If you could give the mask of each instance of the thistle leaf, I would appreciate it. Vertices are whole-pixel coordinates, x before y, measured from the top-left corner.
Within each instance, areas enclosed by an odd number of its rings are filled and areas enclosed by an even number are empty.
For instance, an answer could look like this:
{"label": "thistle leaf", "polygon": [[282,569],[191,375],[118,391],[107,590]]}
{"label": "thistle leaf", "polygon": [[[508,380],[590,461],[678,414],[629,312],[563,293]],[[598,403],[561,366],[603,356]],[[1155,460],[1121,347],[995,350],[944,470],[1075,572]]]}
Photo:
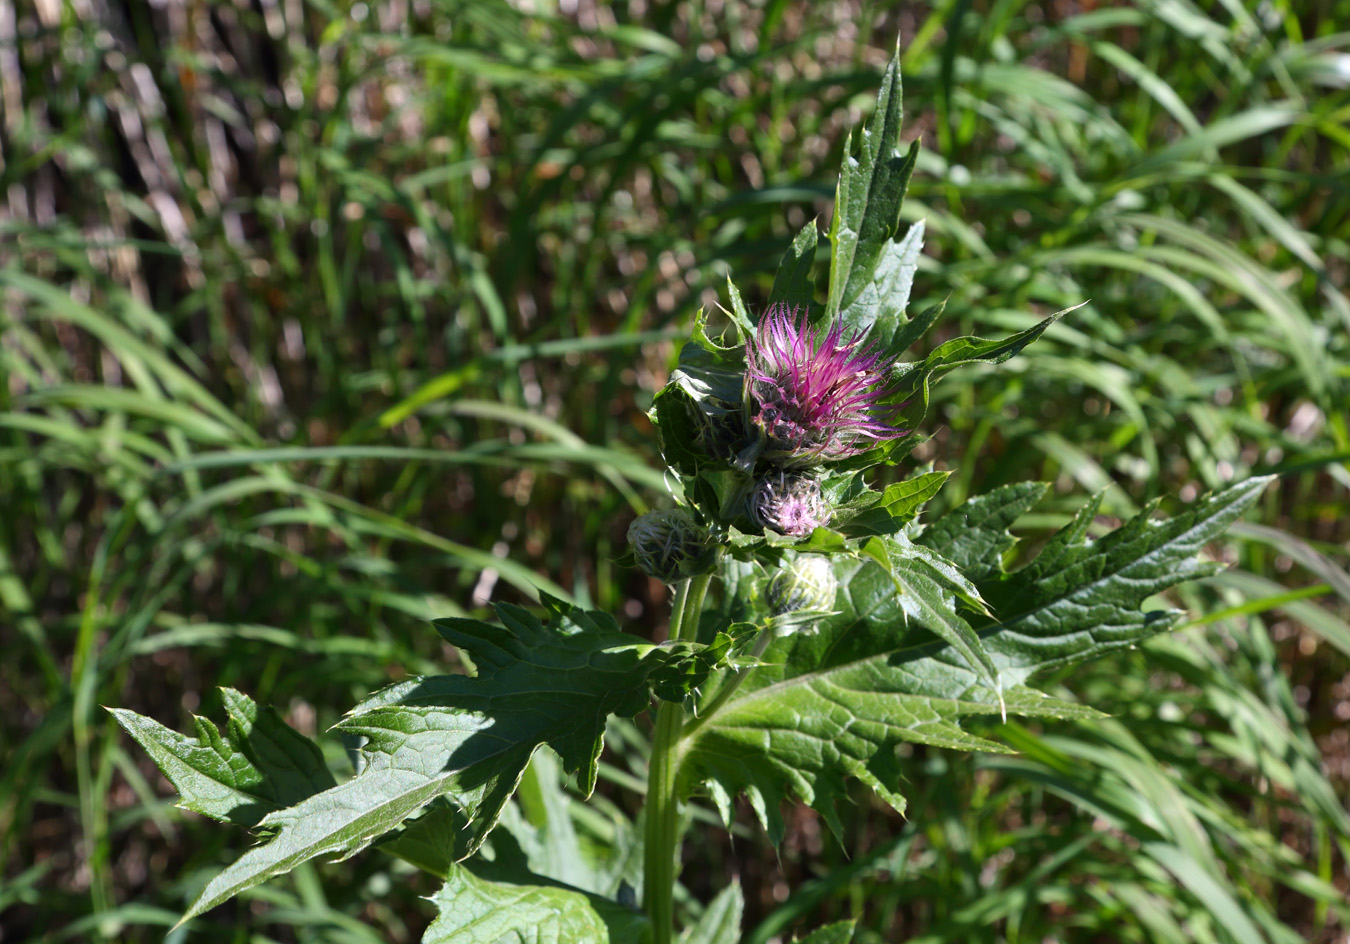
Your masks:
{"label": "thistle leaf", "polygon": [[431,899],[440,913],[424,933],[423,944],[603,944],[641,944],[651,938],[650,924],[643,914],[606,899],[542,880],[536,885],[489,880],[460,865],[452,868],[445,884]]}
{"label": "thistle leaf", "polygon": [[[899,228],[899,213],[917,157],[918,143],[914,142],[905,154],[899,150],[899,136],[902,120],[902,94],[898,47],[884,74],[873,115],[861,134],[859,154],[854,158],[850,136],[837,188],[830,238],[832,244],[829,293],[824,318],[831,323],[841,313],[848,327],[866,334],[882,316],[888,292],[907,297],[923,229],[909,232],[914,239],[893,243]],[[898,312],[890,312],[886,317],[888,333],[893,334]]]}
{"label": "thistle leaf", "polygon": [[246,853],[208,884],[183,919],[201,914],[243,890],[319,855],[350,856],[444,794],[462,811],[467,826],[457,834],[457,858],[472,854],[493,827],[537,746],[548,743],[587,793],[594,787],[606,720],[610,714],[631,716],[648,707],[653,691],[678,699],[704,679],[730,649],[732,638],[720,633],[710,646],[688,643],[661,647],[622,633],[608,615],[576,608],[545,597],[551,617],[547,626],[523,607],[498,605],[502,627],[467,619],[439,620],[436,625],[446,639],[470,653],[479,676],[431,676],[398,683],[369,698],[337,726],[343,731],[364,737],[366,765],[355,778],[263,818],[258,825],[276,835]]}
{"label": "thistle leaf", "polygon": [[814,930],[805,937],[795,942],[795,944],[849,944],[853,940],[855,928],[855,922],[851,920],[835,922]]}
{"label": "thistle leaf", "polygon": [[724,888],[713,898],[696,923],[683,934],[679,944],[737,944],[741,939],[740,931],[744,907],[744,898],[740,885],[734,882]]}
{"label": "thistle leaf", "polygon": [[866,284],[862,292],[842,313],[846,323],[859,326],[871,325],[866,337],[886,351],[900,353],[920,338],[927,325],[906,319],[905,314],[922,250],[925,225],[921,219],[911,225],[901,239],[884,241],[871,281]]}
{"label": "thistle leaf", "polygon": [[971,499],[927,527],[916,539],[916,543],[930,548],[955,564],[968,578],[977,583],[995,578],[1004,573],[1002,562],[1003,554],[1014,546],[1015,538],[1006,530],[1014,521],[1043,498],[1049,486],[1038,482],[1026,482],[1007,485]]}
{"label": "thistle leaf", "polygon": [[727,286],[728,294],[732,307],[728,313],[733,321],[744,334],[753,333],[756,321],[751,316],[744,302],[739,289],[732,280],[728,272],[727,279]]}
{"label": "thistle leaf", "polygon": [[251,829],[266,816],[331,787],[335,782],[316,744],[287,725],[271,707],[260,707],[241,692],[226,688],[221,690],[229,720],[225,737],[207,718],[195,717],[196,739],[177,733],[151,719],[125,709],[108,709],[124,729],[143,747],[180,794],[180,807]]}
{"label": "thistle leaf", "polygon": [[926,549],[919,549],[902,540],[873,538],[864,543],[861,551],[884,569],[895,584],[898,602],[905,617],[937,636],[958,652],[965,661],[999,697],[1000,711],[1003,710],[999,672],[973,628],[956,610],[954,588],[974,606],[982,606],[979,594],[950,564]]}
{"label": "thistle leaf", "polygon": [[814,282],[811,276],[818,240],[817,224],[812,219],[797,235],[781,261],[769,296],[771,303],[782,303],[793,309],[814,307]]}
{"label": "thistle leaf", "polygon": [[[1196,559],[1205,544],[1215,539],[1252,504],[1274,477],[1256,477],[1199,500],[1183,514],[1160,522],[1151,516],[1155,503],[1114,531],[1093,542],[1086,533],[1100,506],[1100,495],[1087,504],[1069,525],[1056,534],[1031,564],[980,586],[1001,624],[991,627],[988,645],[1014,682],[1024,681],[1033,671],[1081,660],[1083,651],[1098,653],[1127,646],[1172,627],[1181,614],[1175,610],[1141,612],[1139,606],[1148,597],[1184,581],[1221,571],[1224,565]],[[1064,637],[1079,632],[1088,638],[1075,641]]]}
{"label": "thistle leaf", "polygon": [[1005,362],[1041,336],[1052,325],[1066,314],[1082,306],[1074,306],[1053,314],[1032,327],[1003,339],[994,340],[968,336],[954,339],[940,345],[921,361],[901,364],[896,367],[898,376],[887,399],[891,402],[909,402],[910,406],[905,412],[905,425],[916,427],[926,414],[929,403],[929,392],[933,383],[957,367],[977,363],[996,365]]}
{"label": "thistle leaf", "polygon": [[[1056,313],[1028,329],[1006,338],[994,340],[971,337],[956,338],[941,345],[920,361],[896,364],[884,403],[906,405],[895,421],[897,425],[913,430],[921,424],[929,407],[931,386],[955,368],[974,363],[999,364],[1011,358],[1037,339],[1061,317],[1081,306],[1075,306]],[[883,442],[869,451],[835,464],[839,470],[864,469],[882,462],[896,464],[923,440],[916,435],[912,435]],[[944,302],[910,322],[925,328],[940,316]]]}
{"label": "thistle leaf", "polygon": [[890,485],[881,493],[868,490],[835,510],[834,527],[849,537],[898,534],[906,525],[917,517],[922,506],[936,496],[951,473],[947,471],[929,471]]}
{"label": "thistle leaf", "polygon": [[[968,750],[1007,752],[1004,746],[961,729],[966,716],[998,714],[998,698],[964,656],[946,642],[908,632],[905,608],[889,575],[874,562],[846,562],[835,568],[841,584],[834,616],[821,622],[818,633],[778,638],[720,710],[689,725],[680,782],[686,794],[705,783],[726,816],[733,796],[744,792],[775,842],[783,834],[778,805],[793,795],[815,806],[838,832],[835,808],[849,776],[859,777],[902,812],[905,799],[896,791],[901,772],[895,749],[905,741]],[[1178,618],[1174,611],[1140,612],[1144,599],[1182,581],[1214,571],[1217,565],[1199,562],[1195,556],[1243,513],[1271,479],[1254,479],[1197,502],[1185,513],[1160,523],[1141,515],[1095,543],[1084,536],[1097,506],[1093,503],[1026,568],[979,583],[978,588],[1000,620],[975,627],[982,645],[1001,677],[1009,715],[1073,718],[1093,718],[1093,709],[1048,697],[1024,684],[1039,670],[1093,658],[1168,630]],[[986,515],[988,535],[970,547],[999,547],[1003,513]],[[1008,492],[1003,505],[1018,507],[1029,495]]]}

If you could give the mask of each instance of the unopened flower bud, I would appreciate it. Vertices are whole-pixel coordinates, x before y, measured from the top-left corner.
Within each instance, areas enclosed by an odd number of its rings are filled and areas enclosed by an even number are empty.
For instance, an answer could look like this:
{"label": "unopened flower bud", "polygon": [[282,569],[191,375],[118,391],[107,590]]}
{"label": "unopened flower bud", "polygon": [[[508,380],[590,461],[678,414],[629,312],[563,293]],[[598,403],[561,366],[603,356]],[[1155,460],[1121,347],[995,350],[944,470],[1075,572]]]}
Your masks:
{"label": "unopened flower bud", "polygon": [[673,583],[689,575],[681,570],[681,563],[692,563],[704,552],[707,534],[685,510],[677,508],[647,513],[635,519],[628,529],[628,540],[640,568],[650,576],[668,583]]}
{"label": "unopened flower bud", "polygon": [[785,565],[771,580],[767,587],[766,598],[773,615],[780,616],[801,610],[827,611],[833,609],[838,583],[833,568],[828,558],[814,555],[804,555]]}
{"label": "unopened flower bud", "polygon": [[699,415],[696,441],[699,450],[709,458],[731,461],[745,444],[746,434],[739,405],[734,404],[726,405],[714,402],[711,409],[708,403]]}
{"label": "unopened flower bud", "polygon": [[813,477],[783,472],[772,473],[757,483],[750,496],[750,509],[758,525],[782,534],[797,537],[809,535],[816,528],[825,526],[831,518],[830,510],[823,497],[819,483]]}

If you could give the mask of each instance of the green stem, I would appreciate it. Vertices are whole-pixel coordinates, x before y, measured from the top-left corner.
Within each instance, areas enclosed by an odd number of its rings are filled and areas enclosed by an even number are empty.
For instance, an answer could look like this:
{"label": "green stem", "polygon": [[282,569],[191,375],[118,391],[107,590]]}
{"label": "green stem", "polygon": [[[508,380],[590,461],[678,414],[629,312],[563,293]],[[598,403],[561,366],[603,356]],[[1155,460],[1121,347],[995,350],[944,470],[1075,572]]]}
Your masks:
{"label": "green stem", "polygon": [[[687,737],[714,715],[739,687],[754,666],[750,666],[734,672],[712,699],[699,713],[697,717],[683,729],[682,735]],[[760,630],[760,634],[748,656],[753,660],[759,660],[775,636],[772,627],[767,626]]]}
{"label": "green stem", "polygon": [[[685,720],[685,713],[682,704],[662,701],[657,711],[649,769],[645,814],[644,883],[644,907],[653,927],[653,944],[672,944],[674,929],[674,912],[673,895],[680,838],[676,786],[678,759],[676,752]],[[682,581],[677,589],[669,633],[671,641],[691,641],[696,639],[703,600],[710,580],[709,574]]]}

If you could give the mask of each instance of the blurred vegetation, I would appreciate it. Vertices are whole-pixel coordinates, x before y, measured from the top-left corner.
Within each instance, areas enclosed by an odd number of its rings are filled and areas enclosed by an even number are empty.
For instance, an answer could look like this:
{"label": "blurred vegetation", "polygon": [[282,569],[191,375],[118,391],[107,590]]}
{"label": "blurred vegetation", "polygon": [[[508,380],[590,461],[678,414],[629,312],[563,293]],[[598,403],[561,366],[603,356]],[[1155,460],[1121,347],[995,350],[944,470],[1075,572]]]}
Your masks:
{"label": "blurred vegetation", "polygon": [[[749,942],[767,944],[827,918],[859,917],[862,941],[1345,941],[1350,933],[1350,299],[1350,3],[1345,0],[948,0],[939,3],[505,0],[236,0],[217,3],[37,0],[0,8],[0,757],[0,940],[161,940],[198,887],[249,840],[169,805],[170,790],[98,706],[127,706],[183,730],[192,712],[219,715],[218,685],[239,687],[313,733],[382,682],[454,662],[423,620],[548,591],[605,607],[660,636],[665,591],[615,564],[630,517],[664,497],[646,409],[697,306],[714,306],[727,272],[760,304],[788,236],[812,217],[826,221],[846,132],[863,116],[897,33],[903,37],[909,132],[926,145],[905,212],[929,225],[915,306],[949,295],[950,333],[1004,332],[1084,298],[1092,301],[996,374],[971,370],[942,388],[921,460],[956,469],[944,504],[1008,481],[1045,477],[1059,487],[1026,528],[1030,545],[1092,490],[1120,515],[1162,495],[1164,510],[1253,471],[1283,471],[1281,486],[1218,553],[1235,567],[1176,599],[1195,615],[1192,628],[1061,679],[1065,691],[1115,715],[1109,724],[1000,729],[1022,753],[1008,760],[914,751],[908,821],[860,799],[838,843],[801,810],[780,853],[712,831],[687,850],[688,911],[735,877],[747,888]],[[372,852],[256,889],[169,940],[412,941],[430,918],[427,883]],[[616,731],[602,791],[619,805],[642,756]]]}

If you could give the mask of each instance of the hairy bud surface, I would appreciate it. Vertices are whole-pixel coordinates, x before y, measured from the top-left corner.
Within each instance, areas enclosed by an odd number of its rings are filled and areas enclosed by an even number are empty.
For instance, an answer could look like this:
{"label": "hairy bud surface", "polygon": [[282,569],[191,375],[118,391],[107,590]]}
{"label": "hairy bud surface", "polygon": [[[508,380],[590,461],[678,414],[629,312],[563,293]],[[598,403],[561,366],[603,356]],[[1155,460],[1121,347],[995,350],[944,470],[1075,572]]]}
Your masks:
{"label": "hairy bud surface", "polygon": [[838,583],[832,565],[828,558],[814,555],[804,555],[785,565],[771,580],[765,593],[772,615],[779,616],[802,610],[814,610],[827,611],[833,609]]}
{"label": "hairy bud surface", "polygon": [[667,583],[674,583],[690,574],[686,572],[704,552],[708,535],[685,509],[676,508],[647,513],[635,519],[628,529],[628,540],[638,565],[648,575]]}
{"label": "hairy bud surface", "polygon": [[757,483],[750,496],[750,509],[757,523],[763,527],[785,535],[799,537],[808,535],[817,528],[827,525],[831,517],[831,511],[822,494],[820,484],[813,477],[787,472],[769,474]]}

